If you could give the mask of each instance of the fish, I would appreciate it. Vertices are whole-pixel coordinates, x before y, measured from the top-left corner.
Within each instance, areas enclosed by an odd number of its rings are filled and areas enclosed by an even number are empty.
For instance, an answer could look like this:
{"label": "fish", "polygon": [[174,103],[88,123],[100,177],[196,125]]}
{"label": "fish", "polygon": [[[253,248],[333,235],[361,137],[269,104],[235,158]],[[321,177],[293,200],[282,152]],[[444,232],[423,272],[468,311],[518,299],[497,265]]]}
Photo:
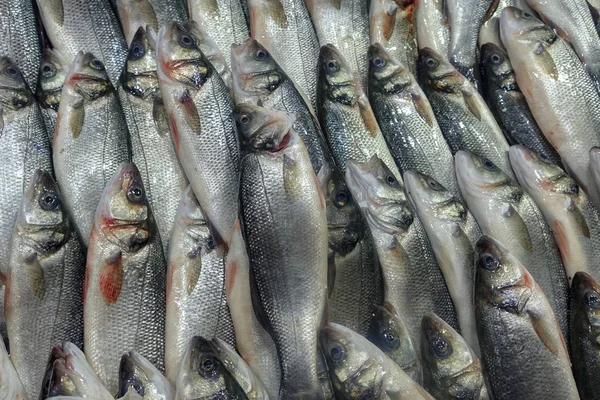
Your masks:
{"label": "fish", "polygon": [[27,400],[27,395],[18,375],[12,363],[4,343],[0,341],[0,373],[2,377],[2,384],[0,387],[0,400]]}
{"label": "fish", "polygon": [[155,12],[150,1],[151,0],[116,0],[117,18],[118,16],[124,34],[125,42],[129,48],[128,61],[131,56],[131,45],[140,27],[146,29],[149,27],[158,33],[158,23]]}
{"label": "fish", "polygon": [[480,354],[479,345],[477,336],[473,303],[474,289],[473,283],[475,275],[474,263],[475,259],[474,248],[475,243],[481,235],[481,231],[473,216],[461,200],[456,197],[440,183],[433,178],[414,170],[410,170],[404,173],[404,180],[408,197],[427,234],[437,261],[446,282],[456,312],[461,334],[476,354]]}
{"label": "fish", "polygon": [[36,14],[32,1],[12,0],[2,1],[0,8],[0,55],[10,58],[15,64],[21,72],[27,84],[31,90],[35,90],[37,84],[41,53],[41,38],[38,30]]}
{"label": "fish", "polygon": [[[478,41],[480,61],[483,60],[483,54],[480,53],[484,44],[491,43],[498,46],[504,51],[505,51],[500,38],[500,16],[503,9],[511,6],[515,6],[516,0],[494,0],[486,15],[483,23],[480,28],[479,33]],[[481,73],[483,74],[483,64],[480,62]],[[482,84],[484,79],[482,75]]]}
{"label": "fish", "polygon": [[386,142],[399,168],[403,172],[412,169],[431,175],[454,194],[460,196],[454,173],[452,168],[453,156],[436,121],[434,113],[425,94],[407,67],[397,60],[378,43],[369,48],[370,69],[369,80],[369,100]]}
{"label": "fish", "polygon": [[360,335],[345,327],[334,323],[330,323],[320,330],[320,340],[325,353],[336,396],[345,399],[435,399],[415,382],[393,361],[388,357],[376,346]]}
{"label": "fish", "polygon": [[188,187],[181,198],[171,240],[167,272],[167,298],[165,342],[165,363],[167,378],[175,383],[183,355],[191,338],[197,334],[207,337],[219,337],[234,345],[234,328],[229,313],[225,291],[225,250],[216,243],[191,187]]}
{"label": "fish", "polygon": [[367,334],[375,307],[383,302],[383,290],[381,273],[373,245],[368,233],[368,227],[341,174],[329,164],[324,164],[318,175],[321,191],[325,197],[328,228],[329,289],[328,305],[329,321],[341,324],[364,336]]}
{"label": "fish", "polygon": [[124,396],[132,389],[145,400],[173,400],[175,397],[175,390],[165,376],[151,363],[145,358],[135,351],[130,351],[122,356],[119,368],[119,392],[117,397]]}
{"label": "fish", "polygon": [[425,383],[427,389],[437,400],[464,399],[490,399],[485,381],[482,363],[472,349],[458,332],[432,312],[423,316],[422,325],[422,348]]}
{"label": "fish", "polygon": [[159,28],[167,24],[174,22],[181,24],[187,23],[189,19],[187,13],[186,0],[149,0],[155,12]]}
{"label": "fish", "polygon": [[104,64],[92,54],[80,52],[67,72],[59,106],[55,133],[52,146],[53,163],[57,181],[63,196],[63,202],[84,245],[88,246],[96,209],[104,188],[120,164],[130,160],[131,155],[127,125],[116,91],[110,83]]}
{"label": "fish", "polygon": [[374,344],[404,370],[405,373],[414,381],[419,384],[423,384],[423,372],[420,357],[417,356],[418,352],[414,347],[407,328],[405,324],[389,303],[384,303],[384,306],[376,306],[372,318],[368,333],[366,336],[369,341]]}
{"label": "fish", "polygon": [[370,27],[369,6],[368,2],[357,0],[345,1],[319,0],[307,0],[305,3],[310,15],[321,46],[330,44],[336,47],[347,62],[355,77],[365,92],[367,91],[368,61],[366,55],[370,42]]}
{"label": "fish", "polygon": [[477,43],[479,31],[489,9],[496,0],[474,0],[470,1],[448,0],[445,4],[447,13],[450,30],[450,35],[448,59],[456,68],[458,72],[466,78],[477,88],[478,84],[477,57]]}
{"label": "fish", "polygon": [[[450,30],[448,18],[446,11],[446,0],[416,0],[414,13],[418,50],[429,48],[444,57],[448,57],[450,42]],[[416,69],[418,72],[418,63]]]}
{"label": "fish", "polygon": [[483,86],[486,98],[490,109],[496,118],[510,144],[522,144],[539,153],[543,153],[555,164],[562,165],[560,157],[556,151],[544,136],[536,122],[527,103],[526,99],[517,82],[514,70],[505,49],[497,44],[489,42],[484,44],[481,48],[481,65]]}
{"label": "fish", "polygon": [[229,65],[229,56],[232,44],[239,44],[250,38],[250,32],[247,20],[242,5],[243,0],[187,0],[187,8],[190,19],[202,27],[208,36],[214,41],[219,52],[227,57],[227,65]]}
{"label": "fish", "polygon": [[318,173],[325,163],[333,164],[333,160],[314,110],[310,102],[305,99],[289,76],[263,45],[253,39],[248,39],[240,45],[233,45],[231,50],[234,96],[238,105],[245,103],[295,114],[294,130],[300,135],[308,151],[314,171]]}
{"label": "fish", "polygon": [[55,130],[62,90],[66,75],[69,65],[61,54],[56,49],[45,48],[42,54],[41,66],[40,67],[38,84],[35,95],[36,99],[41,111],[46,128],[46,132],[49,138],[50,142],[52,142]]}
{"label": "fish", "polygon": [[561,255],[569,284],[577,271],[582,271],[593,275],[600,274],[597,260],[600,255],[600,216],[588,197],[575,181],[559,167],[553,164],[543,155],[539,155],[521,145],[513,145],[510,151],[510,159],[519,183],[538,206],[552,232]]}
{"label": "fish", "polygon": [[379,44],[395,59],[409,70],[413,76],[417,76],[417,66],[418,54],[416,25],[415,18],[417,0],[373,0],[370,5],[369,11],[370,29],[369,33],[371,45]]}
{"label": "fish", "polygon": [[559,154],[565,167],[596,205],[600,205],[600,191],[595,186],[589,170],[589,152],[592,147],[600,145],[600,98],[590,77],[567,42],[562,39],[549,27],[529,13],[510,7],[503,10],[500,23],[502,40],[507,50],[516,75],[517,81],[525,97],[535,119],[544,135]]}
{"label": "fish", "polygon": [[550,227],[546,224],[543,215],[531,197],[520,187],[516,181],[511,179],[489,160],[465,151],[458,151],[455,156],[455,169],[460,188],[468,208],[475,218],[483,234],[498,240],[524,265],[542,289],[551,306],[565,338],[568,338],[568,291],[569,285],[561,257]]}
{"label": "fish", "polygon": [[571,317],[570,331],[571,337],[571,350],[574,375],[580,395],[585,399],[592,399],[599,396],[598,386],[595,384],[598,370],[600,366],[597,340],[599,327],[598,316],[600,305],[600,285],[595,278],[584,272],[577,272],[574,277],[572,286]]}
{"label": "fish", "polygon": [[97,211],[88,250],[84,294],[84,346],[89,363],[110,393],[118,393],[118,368],[122,354],[128,351],[137,351],[162,372],[164,368],[165,301],[166,264],[156,226],[147,199],[139,170],[133,163],[123,163],[117,170],[103,192]]}
{"label": "fish", "polygon": [[398,169],[382,134],[367,98],[354,77],[350,68],[340,52],[333,45],[326,45],[321,48],[319,59],[319,81],[318,106],[320,122],[336,163],[340,170],[345,174],[347,161],[351,159],[360,162],[368,162],[374,154],[382,160],[395,176],[400,176]]}
{"label": "fish", "polygon": [[230,242],[234,223],[238,213],[238,202],[240,167],[240,153],[235,123],[233,119],[234,103],[226,86],[221,78],[199,48],[193,34],[176,24],[170,24],[161,28],[157,44],[158,74],[160,88],[167,115],[175,149],[181,164],[209,224],[217,242],[226,244]]}
{"label": "fish", "polygon": [[237,351],[263,385],[268,394],[269,398],[274,399],[278,398],[281,373],[278,356],[274,341],[268,332],[261,324],[253,309],[252,294],[253,289],[250,274],[250,263],[244,238],[241,231],[241,224],[238,219],[234,226],[233,239],[227,254],[226,273],[226,297],[234,327]]}
{"label": "fish", "polygon": [[122,71],[125,64],[127,52],[127,45],[116,15],[108,1],[104,0],[56,0],[52,1],[36,0],[37,8],[47,36],[52,44],[65,58],[70,65],[77,58],[80,51],[94,53],[106,68],[112,86],[117,86]]}
{"label": "fish", "polygon": [[572,372],[567,348],[559,326],[551,307],[543,292],[524,266],[498,241],[488,236],[483,236],[476,245],[477,259],[475,289],[475,305],[478,334],[482,352],[483,367],[489,377],[491,394],[496,400],[511,399],[579,399]]}
{"label": "fish", "polygon": [[430,48],[420,49],[420,59],[419,63],[422,86],[428,98],[442,132],[453,154],[460,150],[467,150],[489,159],[511,177],[514,177],[510,168],[508,157],[509,146],[496,120],[475,87],[442,56]]}
{"label": "fish", "polygon": [[12,361],[30,398],[37,397],[45,370],[46,352],[39,349],[50,349],[56,342],[67,340],[81,346],[83,342],[82,294],[85,269],[85,254],[83,246],[71,226],[56,183],[48,171],[36,170],[24,195],[15,226],[11,247],[11,255],[6,284],[5,314]]}
{"label": "fish", "polygon": [[65,340],[64,342],[54,345],[49,356],[40,395],[40,400],[50,398],[54,399],[63,396],[76,396],[82,398],[105,400],[111,400],[115,398],[104,387],[88,363],[84,353],[74,344]]}
{"label": "fish", "polygon": [[139,167],[150,206],[155,217],[165,256],[168,256],[168,249],[178,204],[189,183],[176,154],[168,123],[167,113],[163,103],[156,70],[156,39],[154,30],[139,27],[131,44],[126,65],[118,91],[120,101],[128,128],[132,150],[132,161]]}
{"label": "fish", "polygon": [[216,353],[219,359],[226,367],[233,377],[243,389],[248,399],[269,400],[269,396],[261,381],[255,375],[240,355],[228,343],[216,337],[211,340],[211,346]]}
{"label": "fish", "polygon": [[291,79],[300,91],[308,100],[312,107],[316,108],[318,69],[319,41],[304,0],[247,0],[250,15],[249,22],[251,37],[256,40],[267,49],[274,59],[278,61],[285,72]]}
{"label": "fish", "polygon": [[182,361],[180,373],[177,379],[175,400],[202,399],[213,399],[246,400],[248,398],[242,388],[229,371],[227,367],[222,361],[210,341],[198,336],[194,336],[190,341],[187,347]]}
{"label": "fish", "polygon": [[369,162],[361,163],[351,160],[347,162],[346,183],[354,199],[368,223],[382,271],[384,287],[384,300],[391,305],[393,311],[397,312],[408,328],[412,342],[416,349],[420,348],[420,328],[422,314],[433,311],[457,327],[457,322],[451,298],[423,226],[415,215],[404,192],[404,186],[399,175],[398,179],[380,159],[373,157]]}
{"label": "fish", "polygon": [[[268,130],[265,134],[277,134],[274,146],[245,146],[247,153],[242,160],[241,188],[240,192],[242,216],[254,288],[253,305],[259,319],[271,334],[276,346],[281,368],[281,382],[278,399],[325,399],[317,373],[318,343],[318,332],[326,307],[328,263],[327,221],[324,199],[311,166],[307,150],[296,132],[285,127],[278,131]],[[250,139],[261,140],[261,135]]]}

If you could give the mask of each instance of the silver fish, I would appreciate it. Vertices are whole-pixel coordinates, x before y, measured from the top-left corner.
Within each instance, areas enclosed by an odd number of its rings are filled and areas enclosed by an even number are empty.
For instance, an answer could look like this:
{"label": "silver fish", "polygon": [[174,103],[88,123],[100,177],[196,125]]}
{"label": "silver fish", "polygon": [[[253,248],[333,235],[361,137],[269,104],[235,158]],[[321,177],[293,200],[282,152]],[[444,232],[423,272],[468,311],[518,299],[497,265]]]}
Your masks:
{"label": "silver fish", "polygon": [[445,0],[418,0],[416,2],[414,15],[417,34],[418,49],[430,48],[437,53],[446,57],[449,51],[450,41],[450,29],[448,23],[448,18],[446,14]]}
{"label": "silver fish", "polygon": [[151,27],[156,33],[159,28],[155,12],[150,1],[151,0],[116,0],[117,15],[120,21],[123,31],[126,43],[129,47],[130,52],[131,54],[131,45],[137,32],[140,27],[144,28]]}
{"label": "silver fish", "polygon": [[69,65],[61,54],[56,49],[45,48],[42,55],[38,84],[35,95],[41,110],[49,140],[52,142],[55,130],[62,90],[66,75]]}
{"label": "silver fish", "polygon": [[175,390],[170,383],[152,363],[135,351],[131,351],[123,355],[119,367],[119,392],[118,397],[124,396],[132,389],[140,395],[144,400],[173,400],[175,397]]}
{"label": "silver fish", "polygon": [[168,247],[178,205],[188,182],[175,151],[168,124],[167,115],[162,99],[156,72],[156,44],[154,31],[139,27],[131,44],[127,62],[118,91],[120,100],[128,127],[132,149],[132,160],[139,168],[147,195],[159,232],[165,256],[168,254]]}
{"label": "silver fish", "polygon": [[4,343],[0,342],[0,373],[2,377],[2,383],[0,386],[0,400],[27,400],[27,396],[25,390],[15,369],[8,354]]}
{"label": "silver fish", "polygon": [[170,24],[161,29],[157,45],[158,75],[163,99],[167,112],[176,152],[208,221],[214,229],[217,242],[229,243],[233,226],[238,213],[239,173],[240,158],[235,123],[231,117],[234,111],[234,103],[224,82],[200,50],[193,34],[176,24]]}
{"label": "silver fish", "polygon": [[156,14],[158,24],[159,28],[170,23],[174,22],[182,24],[188,22],[188,16],[187,14],[185,0],[149,0]]}
{"label": "silver fish", "polygon": [[162,371],[164,366],[165,300],[166,263],[162,251],[162,247],[145,193],[140,173],[133,163],[122,163],[104,190],[97,211],[88,251],[84,295],[84,345],[89,362],[106,388],[112,393],[118,392],[118,366],[123,353],[134,350],[140,353]]}
{"label": "silver fish", "polygon": [[103,63],[92,54],[80,52],[67,73],[62,92],[53,144],[53,160],[57,181],[64,196],[63,201],[84,244],[88,245],[97,206],[105,186],[121,163],[129,160],[130,156],[128,132],[124,115],[116,92],[110,83]]}
{"label": "silver fish", "polygon": [[178,374],[182,357],[191,338],[197,334],[207,337],[219,337],[226,340],[229,344],[234,344],[234,332],[225,294],[225,250],[217,245],[192,190],[189,186],[184,193],[178,208],[170,246],[168,261],[167,301],[165,343],[165,364],[167,377],[174,383]]}

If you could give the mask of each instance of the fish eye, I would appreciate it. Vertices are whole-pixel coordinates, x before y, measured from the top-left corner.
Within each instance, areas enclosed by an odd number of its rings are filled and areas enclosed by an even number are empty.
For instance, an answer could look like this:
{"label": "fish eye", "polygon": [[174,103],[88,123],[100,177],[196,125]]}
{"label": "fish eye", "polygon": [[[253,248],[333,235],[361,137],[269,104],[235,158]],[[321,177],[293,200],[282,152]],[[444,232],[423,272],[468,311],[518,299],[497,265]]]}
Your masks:
{"label": "fish eye", "polygon": [[490,254],[487,253],[482,255],[479,259],[479,265],[480,267],[490,271],[495,271],[500,265],[500,263],[498,259],[494,256]]}
{"label": "fish eye", "polygon": [[397,179],[394,176],[391,172],[388,172],[385,177],[385,180],[388,185],[393,187],[397,187],[398,183]]}
{"label": "fish eye", "polygon": [[181,45],[182,46],[186,48],[193,48],[195,43],[195,42],[190,35],[182,34],[179,38],[179,42]]}
{"label": "fish eye", "polygon": [[335,72],[339,71],[339,65],[337,61],[335,60],[330,60],[325,63],[325,67],[327,71],[331,72]]}
{"label": "fish eye", "polygon": [[19,76],[19,72],[15,67],[11,66],[7,66],[4,70],[5,74],[12,78],[16,78]]}
{"label": "fish eye", "polygon": [[349,203],[350,197],[348,193],[345,189],[340,189],[335,195],[335,205],[339,208],[346,206]]}
{"label": "fish eye", "polygon": [[497,53],[492,53],[494,54],[490,55],[489,60],[490,60],[492,64],[497,65],[501,64],[504,60],[504,58],[501,54]]}
{"label": "fish eye", "polygon": [[444,189],[443,186],[433,179],[429,179],[428,181],[428,185],[431,189],[436,191],[440,191]]}
{"label": "fish eye", "polygon": [[252,119],[251,115],[249,114],[244,113],[243,115],[242,113],[238,119],[239,123],[243,125],[246,125],[250,123]]}
{"label": "fish eye", "polygon": [[483,167],[487,170],[492,171],[498,171],[498,169],[496,165],[491,161],[488,159],[484,159],[482,163]]}
{"label": "fish eye", "polygon": [[579,186],[576,184],[574,183],[569,186],[569,193],[576,195],[580,194],[579,193]]}
{"label": "fish eye", "polygon": [[438,358],[443,359],[447,357],[451,354],[452,350],[450,343],[444,339],[439,337],[433,339],[430,343],[430,347]]}
{"label": "fish eye", "polygon": [[93,68],[97,70],[104,70],[104,64],[98,59],[93,59],[90,63],[89,65]]}
{"label": "fish eye", "polygon": [[55,72],[55,68],[52,64],[48,63],[45,63],[42,67],[41,72],[42,70],[42,76],[45,78],[49,78],[54,76],[56,71]]}
{"label": "fish eye", "polygon": [[123,382],[123,386],[121,388],[121,394],[124,395],[129,391],[129,388],[133,388],[140,396],[144,396],[145,392],[144,388],[140,381],[135,377],[131,377],[129,378]]}
{"label": "fish eye", "polygon": [[597,292],[592,290],[586,293],[584,298],[585,302],[589,307],[594,308],[600,308],[600,296]]}
{"label": "fish eye", "polygon": [[539,156],[540,160],[541,160],[546,163],[551,164],[550,160],[549,159],[546,154],[542,153],[539,153]]}
{"label": "fish eye", "polygon": [[396,349],[398,348],[400,344],[398,336],[395,331],[391,330],[388,330],[382,333],[382,337],[385,342],[386,347],[390,349]]}
{"label": "fish eye", "polygon": [[144,191],[142,187],[138,186],[133,186],[135,187],[130,188],[127,193],[127,197],[131,202],[136,203],[140,203],[144,201],[145,197]]}
{"label": "fish eye", "polygon": [[430,68],[434,68],[438,66],[439,64],[439,63],[435,58],[429,57],[425,60],[425,62],[426,66]]}
{"label": "fish eye", "polygon": [[201,358],[199,366],[199,371],[202,376],[209,377],[214,377],[218,375],[219,369],[219,361],[214,356],[210,355]]}
{"label": "fish eye", "polygon": [[524,11],[526,12],[522,12],[521,14],[524,19],[529,19],[533,18],[533,15],[531,13]]}
{"label": "fish eye", "polygon": [[255,56],[257,60],[265,60],[269,58],[270,56],[268,52],[262,49],[260,49],[256,51]]}
{"label": "fish eye", "polygon": [[144,46],[140,43],[134,43],[131,48],[130,51],[130,58],[134,60],[140,59],[140,58],[144,56],[145,52],[145,50]]}
{"label": "fish eye", "polygon": [[51,193],[47,192],[46,193],[42,193],[39,198],[39,204],[41,208],[45,210],[50,211],[57,209],[60,203],[58,197],[55,193]]}
{"label": "fish eye", "polygon": [[329,352],[331,359],[335,362],[342,362],[345,357],[345,350],[342,345],[336,344],[330,348]]}
{"label": "fish eye", "polygon": [[377,57],[373,59],[373,65],[378,68],[380,68],[386,65],[386,60],[381,57]]}

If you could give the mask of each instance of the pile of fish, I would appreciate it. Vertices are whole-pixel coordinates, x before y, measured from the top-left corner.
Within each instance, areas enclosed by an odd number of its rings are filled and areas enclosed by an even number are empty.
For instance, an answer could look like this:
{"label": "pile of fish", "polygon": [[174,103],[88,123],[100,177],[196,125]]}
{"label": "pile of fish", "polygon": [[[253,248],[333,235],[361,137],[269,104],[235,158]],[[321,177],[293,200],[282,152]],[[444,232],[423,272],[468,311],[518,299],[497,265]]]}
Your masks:
{"label": "pile of fish", "polygon": [[587,0],[4,0],[0,2],[0,298],[0,399],[260,400],[391,399],[600,399],[600,1]]}

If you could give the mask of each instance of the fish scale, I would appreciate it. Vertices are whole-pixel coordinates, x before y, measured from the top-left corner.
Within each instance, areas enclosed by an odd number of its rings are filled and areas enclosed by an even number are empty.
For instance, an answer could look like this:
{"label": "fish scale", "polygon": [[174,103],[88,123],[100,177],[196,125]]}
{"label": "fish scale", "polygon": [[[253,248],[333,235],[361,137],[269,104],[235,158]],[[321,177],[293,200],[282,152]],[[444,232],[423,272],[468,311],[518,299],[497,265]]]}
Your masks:
{"label": "fish scale", "polygon": [[159,28],[174,21],[181,24],[188,22],[188,16],[186,10],[185,0],[149,0],[156,14],[158,22]]}

